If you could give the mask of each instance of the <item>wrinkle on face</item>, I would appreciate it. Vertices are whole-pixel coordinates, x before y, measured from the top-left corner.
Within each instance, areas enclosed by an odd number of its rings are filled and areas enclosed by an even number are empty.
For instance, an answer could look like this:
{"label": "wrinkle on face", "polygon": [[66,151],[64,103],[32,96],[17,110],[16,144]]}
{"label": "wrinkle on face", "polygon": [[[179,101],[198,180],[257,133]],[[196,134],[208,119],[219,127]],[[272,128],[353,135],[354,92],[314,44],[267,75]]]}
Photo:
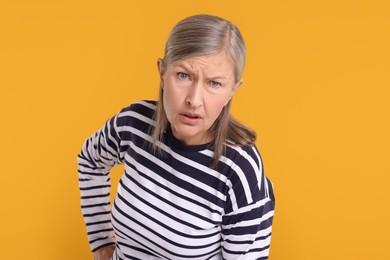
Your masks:
{"label": "wrinkle on face", "polygon": [[[218,117],[224,107],[229,101],[242,81],[235,83],[234,72],[234,67],[229,56],[224,51],[216,54],[190,57],[184,58],[167,65],[163,72],[158,65],[164,90],[163,94],[164,110],[171,127],[173,133],[176,138],[186,144],[191,145],[202,144],[212,140],[213,136],[210,136],[209,129]],[[187,119],[187,115],[196,115],[197,119]],[[161,65],[161,59],[158,64]]]}

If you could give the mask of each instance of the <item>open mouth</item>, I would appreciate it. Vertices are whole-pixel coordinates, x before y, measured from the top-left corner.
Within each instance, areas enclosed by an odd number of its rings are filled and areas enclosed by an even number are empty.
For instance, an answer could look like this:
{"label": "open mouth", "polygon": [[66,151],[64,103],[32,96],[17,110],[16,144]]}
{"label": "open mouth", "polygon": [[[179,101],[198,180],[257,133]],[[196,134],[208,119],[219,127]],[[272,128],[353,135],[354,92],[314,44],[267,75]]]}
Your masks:
{"label": "open mouth", "polygon": [[200,119],[201,117],[199,115],[186,113],[182,113],[181,115],[191,119]]}

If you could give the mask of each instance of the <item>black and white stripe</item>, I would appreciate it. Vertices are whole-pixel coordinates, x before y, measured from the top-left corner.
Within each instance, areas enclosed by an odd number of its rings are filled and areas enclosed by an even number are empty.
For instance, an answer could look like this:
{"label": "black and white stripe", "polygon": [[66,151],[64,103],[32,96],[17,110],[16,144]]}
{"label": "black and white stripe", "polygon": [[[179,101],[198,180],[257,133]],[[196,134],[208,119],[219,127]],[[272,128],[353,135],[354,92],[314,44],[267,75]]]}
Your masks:
{"label": "black and white stripe", "polygon": [[[208,167],[213,155],[210,145],[186,146],[177,141],[168,128],[163,142],[156,143],[161,149],[161,154],[153,154],[148,148],[151,141],[149,130],[155,123],[152,118],[156,103],[151,101],[140,101],[121,111],[92,136],[86,140],[78,159],[82,211],[87,227],[89,241],[93,251],[106,245],[115,244],[116,249],[112,259],[268,259],[274,208],[273,186],[265,176],[261,158],[256,147],[239,147],[231,145],[226,146],[226,153],[215,170]],[[125,171],[120,181],[114,204],[111,209],[109,202],[110,186],[109,170],[117,164],[125,164]]]}

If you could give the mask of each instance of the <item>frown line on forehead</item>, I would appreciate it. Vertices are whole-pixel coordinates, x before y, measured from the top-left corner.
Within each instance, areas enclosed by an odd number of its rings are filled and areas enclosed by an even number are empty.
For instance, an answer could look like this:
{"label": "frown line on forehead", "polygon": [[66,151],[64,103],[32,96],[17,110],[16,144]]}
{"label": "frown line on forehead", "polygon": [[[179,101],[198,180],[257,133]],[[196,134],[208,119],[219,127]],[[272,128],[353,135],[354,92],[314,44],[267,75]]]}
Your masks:
{"label": "frown line on forehead", "polygon": [[[191,74],[198,74],[197,70],[188,66],[186,66],[183,64],[178,64],[174,66],[175,68],[183,70],[183,72],[193,75]],[[211,78],[215,79],[226,80],[227,80],[227,77],[224,75],[214,74],[213,72],[209,71],[203,71],[205,72],[204,74]]]}
{"label": "frown line on forehead", "polygon": [[184,72],[192,74],[197,74],[201,71],[205,74],[213,77],[214,78],[227,79],[228,74],[233,73],[233,69],[231,66],[231,73],[229,67],[226,62],[218,60],[214,61],[207,60],[203,60],[199,57],[196,58],[192,58],[180,60],[173,63],[172,67],[176,69],[180,69],[184,70]]}

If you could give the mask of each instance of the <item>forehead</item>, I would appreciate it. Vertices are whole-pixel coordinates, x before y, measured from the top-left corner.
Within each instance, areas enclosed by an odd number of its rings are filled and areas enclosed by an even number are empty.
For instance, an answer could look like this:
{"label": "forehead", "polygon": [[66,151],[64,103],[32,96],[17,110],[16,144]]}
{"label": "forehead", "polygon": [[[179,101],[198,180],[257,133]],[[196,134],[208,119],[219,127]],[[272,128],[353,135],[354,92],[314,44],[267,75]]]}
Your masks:
{"label": "forehead", "polygon": [[233,69],[233,64],[230,57],[223,51],[215,54],[203,55],[197,55],[188,57],[175,61],[171,65],[175,67],[184,67],[189,70],[193,70],[195,71],[202,70],[208,72],[215,72],[232,73]]}

